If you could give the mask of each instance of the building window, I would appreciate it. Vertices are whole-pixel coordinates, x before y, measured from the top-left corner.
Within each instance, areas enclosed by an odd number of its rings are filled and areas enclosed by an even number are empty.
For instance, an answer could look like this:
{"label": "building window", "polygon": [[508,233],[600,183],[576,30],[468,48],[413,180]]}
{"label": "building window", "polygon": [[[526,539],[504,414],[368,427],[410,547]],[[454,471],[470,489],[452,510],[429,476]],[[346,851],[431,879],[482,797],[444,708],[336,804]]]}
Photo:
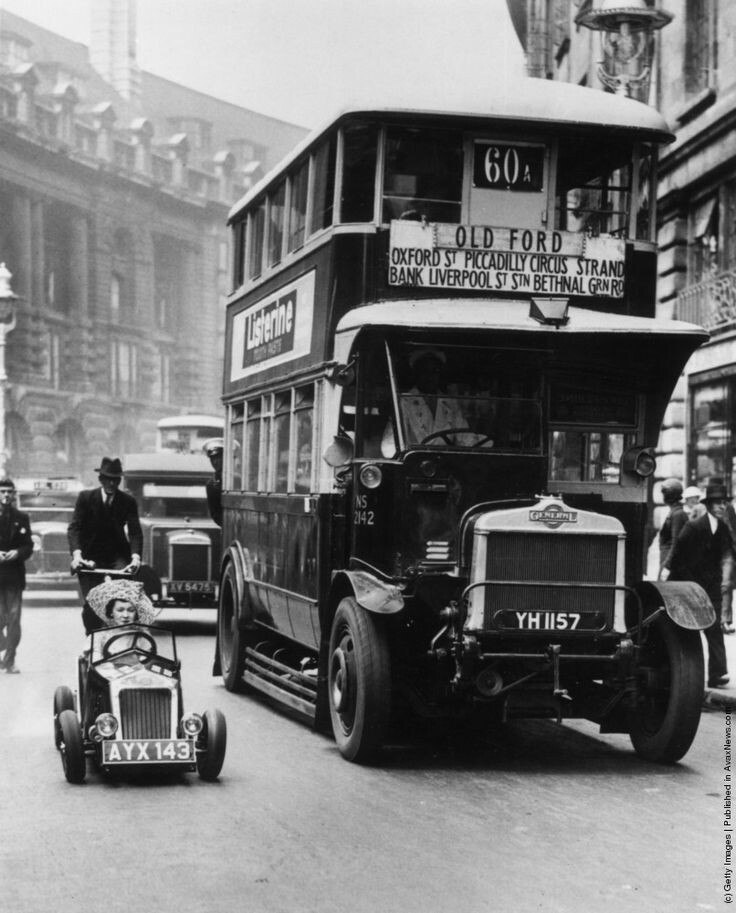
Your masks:
{"label": "building window", "polygon": [[183,255],[181,246],[175,239],[166,237],[159,237],[154,240],[154,302],[155,312],[154,317],[157,328],[161,330],[170,330],[174,324],[177,302],[183,297],[182,286],[184,271]]}
{"label": "building window", "polygon": [[111,277],[110,300],[110,312],[112,320],[118,320],[120,313],[120,308],[122,293],[121,291],[123,283],[122,278],[117,274],[113,273]]}
{"label": "building window", "polygon": [[736,481],[736,468],[734,464],[734,427],[736,423],[734,412],[736,385],[736,375],[700,384],[691,383],[691,412],[690,469],[690,482],[704,487],[712,478],[722,480],[733,492]]}
{"label": "building window", "polygon": [[686,95],[692,96],[715,86],[715,74],[717,67],[716,17],[718,4],[713,0],[686,0],[686,16],[685,79]]}
{"label": "building window", "polygon": [[53,389],[60,389],[60,357],[61,347],[59,334],[53,330],[49,330],[46,334],[46,343],[43,351],[44,355],[44,359],[42,367],[42,375],[50,384]]}
{"label": "building window", "polygon": [[171,386],[170,382],[171,372],[171,361],[170,356],[166,353],[160,353],[154,359],[154,370],[152,388],[153,398],[162,403],[169,403],[171,400]]}
{"label": "building window", "polygon": [[717,273],[719,266],[719,203],[717,195],[713,195],[700,203],[693,211],[691,217],[690,274],[690,284],[696,284],[709,278]]}
{"label": "building window", "polygon": [[138,363],[136,347],[126,342],[114,340],[111,344],[111,392],[113,396],[128,399],[134,398],[137,394],[137,387]]}

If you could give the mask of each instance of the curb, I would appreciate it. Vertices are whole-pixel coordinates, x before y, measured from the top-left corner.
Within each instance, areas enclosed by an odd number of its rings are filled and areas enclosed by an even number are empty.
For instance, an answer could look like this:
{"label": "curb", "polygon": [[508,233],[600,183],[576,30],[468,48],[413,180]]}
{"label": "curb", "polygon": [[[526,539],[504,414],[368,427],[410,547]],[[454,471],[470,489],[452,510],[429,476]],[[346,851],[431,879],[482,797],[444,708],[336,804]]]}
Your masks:
{"label": "curb", "polygon": [[736,690],[732,689],[724,690],[708,689],[706,688],[704,697],[703,710],[732,710],[736,709]]}

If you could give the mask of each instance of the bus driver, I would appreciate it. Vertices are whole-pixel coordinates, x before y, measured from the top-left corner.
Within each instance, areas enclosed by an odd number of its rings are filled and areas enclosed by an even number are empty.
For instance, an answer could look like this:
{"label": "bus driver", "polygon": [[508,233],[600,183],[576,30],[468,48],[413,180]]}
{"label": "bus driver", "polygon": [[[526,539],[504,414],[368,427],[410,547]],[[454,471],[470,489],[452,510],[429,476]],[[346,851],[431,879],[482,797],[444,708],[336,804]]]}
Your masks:
{"label": "bus driver", "polygon": [[[413,387],[400,397],[407,435],[407,443],[464,444],[467,437],[477,441],[477,435],[461,433],[469,425],[455,397],[445,395],[441,385],[446,359],[445,353],[438,349],[426,347],[415,350],[409,355],[409,364],[413,373]],[[393,425],[390,420],[384,432],[381,447],[382,456],[393,457],[396,449]]]}

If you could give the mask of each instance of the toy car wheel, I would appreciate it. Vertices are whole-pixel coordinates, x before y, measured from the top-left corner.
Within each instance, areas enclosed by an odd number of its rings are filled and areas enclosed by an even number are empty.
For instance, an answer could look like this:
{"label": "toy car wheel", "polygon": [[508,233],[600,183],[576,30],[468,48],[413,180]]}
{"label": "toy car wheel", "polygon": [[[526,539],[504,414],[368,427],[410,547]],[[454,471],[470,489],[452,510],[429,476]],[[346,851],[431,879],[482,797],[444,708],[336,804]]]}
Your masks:
{"label": "toy car wheel", "polygon": [[70,688],[66,686],[58,686],[54,692],[53,705],[54,737],[56,749],[59,749],[62,739],[62,735],[59,720],[60,713],[65,710],[74,710],[74,699],[73,694]]}
{"label": "toy car wheel", "polygon": [[227,733],[225,717],[219,710],[207,710],[203,715],[204,725],[197,744],[197,770],[201,779],[211,781],[217,778],[222,768],[226,749]]}
{"label": "toy car wheel", "polygon": [[340,752],[347,760],[363,763],[373,760],[382,746],[389,720],[391,695],[389,651],[385,632],[380,619],[361,608],[354,598],[345,598],[339,603],[332,626],[329,650],[328,681],[329,705],[333,731]]}
{"label": "toy car wheel", "polygon": [[68,782],[78,784],[83,783],[86,775],[86,758],[83,745],[81,728],[75,712],[70,709],[63,709],[59,716],[59,725],[61,733],[61,740],[60,749],[64,773]]}
{"label": "toy car wheel", "polygon": [[674,763],[684,756],[694,739],[700,719],[704,694],[704,666],[700,632],[679,628],[667,617],[660,616],[652,625],[642,650],[640,665],[643,681],[640,690],[641,701],[630,731],[630,737],[637,754],[648,760],[660,763]]}

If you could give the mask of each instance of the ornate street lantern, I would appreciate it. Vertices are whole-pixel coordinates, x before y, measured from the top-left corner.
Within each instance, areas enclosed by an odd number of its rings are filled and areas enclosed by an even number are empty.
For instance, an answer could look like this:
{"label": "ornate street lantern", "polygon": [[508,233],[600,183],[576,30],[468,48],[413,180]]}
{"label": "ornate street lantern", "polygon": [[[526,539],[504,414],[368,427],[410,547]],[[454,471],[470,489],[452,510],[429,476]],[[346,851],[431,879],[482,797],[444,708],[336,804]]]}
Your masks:
{"label": "ornate street lantern", "polygon": [[576,16],[575,23],[601,33],[601,43],[603,58],[598,67],[598,75],[603,85],[607,90],[644,101],[648,100],[654,45],[654,32],[664,27],[673,19],[673,14],[662,11],[655,6],[656,0],[650,5],[644,0],[601,0],[598,6],[594,0]]}

